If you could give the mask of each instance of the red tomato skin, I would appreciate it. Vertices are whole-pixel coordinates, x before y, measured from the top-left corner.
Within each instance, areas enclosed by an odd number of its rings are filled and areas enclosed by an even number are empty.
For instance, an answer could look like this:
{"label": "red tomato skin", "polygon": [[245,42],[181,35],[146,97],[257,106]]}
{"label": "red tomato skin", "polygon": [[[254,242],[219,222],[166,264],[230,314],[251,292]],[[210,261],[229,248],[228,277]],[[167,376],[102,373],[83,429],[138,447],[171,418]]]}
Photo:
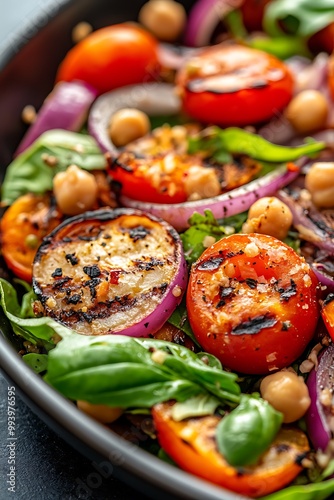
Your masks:
{"label": "red tomato skin", "polygon": [[159,65],[157,55],[157,41],[153,36],[138,26],[127,24],[118,24],[97,30],[76,45],[69,51],[60,65],[56,79],[58,81],[66,81],[81,80],[88,83],[98,90],[100,94],[122,86],[138,83],[144,83],[155,79],[159,70]]}
{"label": "red tomato skin", "polygon": [[119,182],[121,185],[121,194],[132,199],[145,202],[156,203],[167,203],[169,204],[186,202],[187,198],[186,194],[182,187],[182,184],[176,185],[177,187],[175,194],[171,195],[167,192],[161,192],[154,187],[149,180],[137,175],[133,172],[127,172],[125,169],[112,167],[109,172],[113,180]]}
{"label": "red tomato skin", "polygon": [[[277,443],[273,443],[273,448],[286,445],[292,445],[295,449],[290,460],[280,463],[280,456],[276,453],[276,461],[272,453],[268,452],[268,460],[263,456],[263,463],[258,466],[246,467],[240,474],[240,469],[231,467],[217,449],[215,438],[216,427],[220,419],[215,415],[198,418],[191,418],[176,422],[171,418],[171,402],[156,405],[151,409],[159,443],[166,452],[181,468],[206,480],[240,494],[255,498],[268,494],[283,487],[293,480],[301,470],[301,466],[297,462],[296,457],[309,450],[307,438],[300,430],[288,429],[283,430],[283,434],[277,434]],[[286,432],[287,439],[283,438]]]}
{"label": "red tomato skin", "polygon": [[[238,234],[224,238],[205,251],[192,269],[187,294],[187,303],[188,317],[195,336],[204,350],[218,357],[225,367],[237,372],[251,374],[265,374],[291,365],[302,353],[313,337],[319,316],[318,289],[318,280],[303,258],[299,257],[290,247],[272,237],[256,234],[248,235]],[[212,258],[223,258],[224,262],[235,266],[237,281],[235,294],[222,306],[218,305],[220,298],[207,293],[208,286],[204,283],[219,284],[216,271],[200,270],[202,265]],[[248,257],[237,252],[242,251],[249,242],[255,243],[263,254],[258,257]],[[286,301],[278,291],[278,288],[289,289],[290,277],[293,277],[293,286],[296,290]],[[267,284],[263,292],[250,288],[252,279],[258,280],[259,276],[261,281]],[[279,248],[281,256],[277,263],[264,252],[270,253],[272,246],[274,254]],[[261,322],[268,320],[267,326],[260,326],[252,330],[251,325],[252,319]],[[297,266],[302,266],[302,271],[296,273]]]}
{"label": "red tomato skin", "polygon": [[[186,63],[177,76],[177,82],[180,92],[184,111],[191,117],[202,122],[215,124],[221,126],[243,126],[268,120],[281,111],[289,102],[293,94],[294,81],[292,76],[285,64],[273,56],[262,51],[240,46],[215,46],[205,50],[194,59],[198,65],[198,71],[191,69],[191,61]],[[220,90],[205,89],[205,81],[209,82],[208,78],[213,76],[222,77],[223,88],[226,81],[227,87]],[[222,69],[215,69],[213,73],[206,75],[204,62],[211,61]],[[204,82],[202,91],[190,89],[192,82],[196,79]],[[240,71],[254,67],[254,72],[245,76],[240,75]],[[259,61],[264,73],[259,73]],[[235,89],[231,85],[232,79],[235,79]],[[247,57],[250,62],[247,67]],[[276,74],[275,78],[271,77]]]}
{"label": "red tomato skin", "polygon": [[251,32],[252,31],[262,31],[263,28],[262,25],[263,18],[266,5],[271,1],[269,0],[245,0],[243,4],[240,9],[242,14],[242,18],[246,29]]}
{"label": "red tomato skin", "polygon": [[326,327],[329,334],[333,342],[334,342],[334,294],[332,294],[331,299],[330,301],[325,301],[325,302],[321,310],[321,314]]}
{"label": "red tomato skin", "polygon": [[311,50],[316,53],[324,51],[330,54],[334,51],[334,21],[327,26],[318,32],[311,36],[308,43]]}

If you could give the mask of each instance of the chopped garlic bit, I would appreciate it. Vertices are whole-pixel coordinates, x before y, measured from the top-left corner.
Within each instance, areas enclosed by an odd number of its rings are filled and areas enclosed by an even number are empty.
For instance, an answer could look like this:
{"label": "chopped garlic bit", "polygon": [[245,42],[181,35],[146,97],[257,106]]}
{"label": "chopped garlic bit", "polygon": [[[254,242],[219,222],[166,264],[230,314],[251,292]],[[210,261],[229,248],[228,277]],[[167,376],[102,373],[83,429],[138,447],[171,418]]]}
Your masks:
{"label": "chopped garlic bit", "polygon": [[250,242],[250,243],[246,245],[245,250],[245,255],[248,257],[254,257],[258,255],[259,255],[260,251],[258,247],[254,242]]}
{"label": "chopped garlic bit", "polygon": [[153,352],[151,357],[152,361],[153,361],[159,364],[163,364],[166,359],[168,356],[169,355],[165,352],[161,350],[158,349]]}
{"label": "chopped garlic bit", "polygon": [[207,248],[214,244],[216,241],[216,239],[212,236],[206,235],[203,240],[202,245],[203,243],[204,248]]}
{"label": "chopped garlic bit", "polygon": [[179,286],[177,285],[173,288],[172,293],[174,297],[180,297],[182,293],[182,288]]}

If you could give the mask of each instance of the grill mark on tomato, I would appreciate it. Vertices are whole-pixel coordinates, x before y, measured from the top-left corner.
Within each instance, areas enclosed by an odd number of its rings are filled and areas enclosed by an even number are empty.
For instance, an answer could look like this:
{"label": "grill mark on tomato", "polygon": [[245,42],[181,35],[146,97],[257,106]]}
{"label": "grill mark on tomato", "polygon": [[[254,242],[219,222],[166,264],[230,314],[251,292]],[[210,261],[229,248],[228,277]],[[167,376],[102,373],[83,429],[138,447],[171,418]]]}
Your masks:
{"label": "grill mark on tomato", "polygon": [[328,305],[330,302],[334,301],[334,293],[330,293],[326,298],[323,303],[324,306]]}
{"label": "grill mark on tomato", "polygon": [[287,288],[282,287],[278,287],[277,290],[280,295],[280,300],[284,302],[290,301],[289,300],[289,299],[297,294],[297,286],[293,279],[290,279],[290,286],[286,287]]}
{"label": "grill mark on tomato", "polygon": [[268,315],[263,315],[252,318],[250,318],[246,321],[244,321],[237,326],[232,329],[231,334],[234,335],[241,335],[248,334],[253,335],[259,333],[262,329],[273,327],[277,322],[276,318],[272,317]]}
{"label": "grill mark on tomato", "polygon": [[220,265],[224,262],[224,258],[218,257],[214,257],[212,258],[207,260],[200,263],[197,268],[199,270],[210,271],[218,269]]}
{"label": "grill mark on tomato", "polygon": [[248,288],[255,289],[256,289],[257,285],[257,281],[254,279],[250,278],[246,278],[245,281],[245,283],[250,287]]}

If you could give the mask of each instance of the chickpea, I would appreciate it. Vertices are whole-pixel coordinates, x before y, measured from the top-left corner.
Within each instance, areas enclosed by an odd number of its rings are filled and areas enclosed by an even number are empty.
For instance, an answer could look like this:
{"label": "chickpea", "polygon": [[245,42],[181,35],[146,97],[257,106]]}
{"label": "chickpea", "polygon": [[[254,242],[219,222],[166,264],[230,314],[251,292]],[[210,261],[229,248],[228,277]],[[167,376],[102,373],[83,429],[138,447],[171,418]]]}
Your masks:
{"label": "chickpea", "polygon": [[328,113],[328,103],[325,97],[317,90],[304,90],[296,95],[291,101],[288,106],[285,113],[286,117],[298,133],[308,133],[325,127],[326,125]]}
{"label": "chickpea", "polygon": [[312,200],[316,206],[327,208],[334,208],[334,162],[318,162],[313,164],[306,176],[305,181],[305,185],[307,189],[311,194]]}
{"label": "chickpea", "polygon": [[139,13],[139,22],[154,34],[158,39],[169,42],[173,42],[179,38],[183,31],[186,23],[186,13],[184,7],[179,3],[172,0],[150,0],[142,7]]}
{"label": "chickpea", "polygon": [[92,404],[86,401],[78,400],[77,403],[77,407],[82,411],[101,423],[110,423],[118,419],[122,415],[123,411],[121,408],[115,407],[110,407],[106,405],[102,405]]}
{"label": "chickpea", "polygon": [[282,412],[284,416],[283,421],[285,423],[291,423],[301,418],[306,412],[309,407],[311,402],[308,389],[302,377],[298,376],[295,372],[285,370],[266,376],[262,381],[260,387],[260,391],[262,398],[266,400],[278,411]]}
{"label": "chickpea", "polygon": [[282,240],[287,236],[289,230],[293,220],[293,217],[290,208],[276,197],[263,197],[258,200],[249,208],[248,219],[244,224],[242,230],[245,233],[253,233],[251,232],[270,235]]}
{"label": "chickpea", "polygon": [[150,122],[148,116],[143,112],[137,109],[125,108],[116,112],[111,118],[109,125],[109,134],[110,138],[117,148],[124,146],[130,142],[140,138],[147,134],[150,130]]}
{"label": "chickpea", "polygon": [[72,39],[74,43],[78,43],[88,36],[93,30],[93,27],[88,23],[83,21],[79,23],[73,28],[72,33]]}
{"label": "chickpea", "polygon": [[76,215],[84,212],[92,208],[96,202],[98,190],[96,181],[94,175],[77,167],[76,165],[70,165],[65,172],[60,172],[54,176],[53,187],[57,204],[62,213],[68,215]]}

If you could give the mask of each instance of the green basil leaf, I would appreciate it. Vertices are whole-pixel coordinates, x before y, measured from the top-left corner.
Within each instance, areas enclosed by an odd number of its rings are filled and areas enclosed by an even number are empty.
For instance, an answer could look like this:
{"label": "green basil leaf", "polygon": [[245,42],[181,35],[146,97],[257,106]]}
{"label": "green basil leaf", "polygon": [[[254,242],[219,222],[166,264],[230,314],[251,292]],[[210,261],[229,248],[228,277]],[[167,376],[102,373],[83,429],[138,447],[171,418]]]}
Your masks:
{"label": "green basil leaf", "polygon": [[334,491],[334,479],[330,479],[325,481],[317,483],[313,483],[305,485],[298,485],[289,487],[272,494],[262,497],[261,496],[261,500],[294,500],[298,499],[305,500],[324,500],[332,498]]}
{"label": "green basil leaf", "polygon": [[25,363],[36,373],[41,373],[45,371],[46,371],[48,362],[48,355],[44,354],[30,353],[26,354],[22,357],[22,358]]}
{"label": "green basil leaf", "polygon": [[244,154],[256,160],[277,163],[293,161],[305,155],[312,155],[324,149],[326,144],[320,142],[314,142],[294,147],[289,147],[278,145],[271,143],[260,136],[235,127],[232,127],[222,130],[217,127],[212,127],[212,133],[218,141],[220,148],[232,154]]}
{"label": "green basil leaf", "polygon": [[[2,203],[8,205],[12,203],[20,196],[27,193],[42,194],[53,189],[53,178],[55,174],[66,169],[69,165],[74,164],[83,169],[89,170],[100,169],[105,169],[106,165],[106,160],[94,139],[90,136],[63,130],[50,130],[41,135],[29,148],[16,158],[13,161],[7,168],[1,191]],[[50,165],[47,158],[54,158],[54,164]]]}
{"label": "green basil leaf", "polygon": [[177,307],[169,318],[168,322],[186,334],[194,343],[200,347],[199,343],[195,337],[190,325],[187,314],[185,297]]}
{"label": "green basil leaf", "polygon": [[[16,289],[6,280],[0,278],[0,304],[5,314],[9,320],[15,333],[34,344],[40,343],[49,349],[54,342],[53,338],[56,334],[62,337],[68,335],[69,331],[66,327],[57,323],[53,320],[47,317],[35,318],[37,317],[22,317],[22,315],[27,309],[30,313],[30,307],[25,306],[23,300],[23,307],[20,306],[18,301]],[[32,297],[31,296],[30,292],[27,293]]]}
{"label": "green basil leaf", "polygon": [[211,367],[216,368],[220,370],[222,369],[222,365],[220,361],[216,357],[211,354],[204,352],[200,352],[196,353],[196,355],[199,359],[206,364]]}
{"label": "green basil leaf", "polygon": [[203,242],[207,236],[214,238],[214,241],[220,240],[221,238],[234,232],[234,228],[228,225],[220,225],[210,210],[205,210],[203,215],[195,212],[189,220],[190,227],[185,232],[180,235],[185,253],[185,257],[188,264],[192,264],[198,259],[205,249]]}
{"label": "green basil leaf", "polygon": [[207,394],[216,396],[220,402],[239,401],[240,390],[236,380],[237,376],[208,366],[193,353],[186,348],[169,342],[114,335],[91,337],[74,334],[66,336],[49,354],[48,371],[44,379],[71,400],[82,399],[95,404],[107,404],[124,408],[138,407],[147,408],[157,403],[169,400],[184,401],[199,394]]}
{"label": "green basil leaf", "polygon": [[226,416],[222,419],[218,425],[216,435],[219,450],[230,465],[235,466],[241,466],[255,464],[263,453],[267,450],[275,437],[281,425],[283,419],[283,415],[275,410],[269,403],[261,399],[246,395],[242,395],[240,404]]}
{"label": "green basil leaf", "polygon": [[275,56],[280,59],[284,60],[291,57],[295,56],[296,54],[301,55],[305,57],[310,57],[310,53],[306,43],[305,39],[300,37],[288,35],[284,35],[275,37],[271,37],[267,36],[260,34],[262,35],[255,36],[250,39],[248,43],[249,46],[256,49],[262,50]]}
{"label": "green basil leaf", "polygon": [[334,21],[334,0],[293,0],[276,0],[269,3],[266,7],[264,14],[263,25],[266,32],[272,36],[284,36],[284,32],[281,26],[287,29],[289,32],[301,37],[308,37],[316,33]]}
{"label": "green basil leaf", "polygon": [[196,417],[208,415],[212,415],[220,404],[219,400],[212,396],[207,394],[199,394],[183,402],[179,402],[174,404],[172,408],[172,418],[176,421],[180,421],[192,417]]}

